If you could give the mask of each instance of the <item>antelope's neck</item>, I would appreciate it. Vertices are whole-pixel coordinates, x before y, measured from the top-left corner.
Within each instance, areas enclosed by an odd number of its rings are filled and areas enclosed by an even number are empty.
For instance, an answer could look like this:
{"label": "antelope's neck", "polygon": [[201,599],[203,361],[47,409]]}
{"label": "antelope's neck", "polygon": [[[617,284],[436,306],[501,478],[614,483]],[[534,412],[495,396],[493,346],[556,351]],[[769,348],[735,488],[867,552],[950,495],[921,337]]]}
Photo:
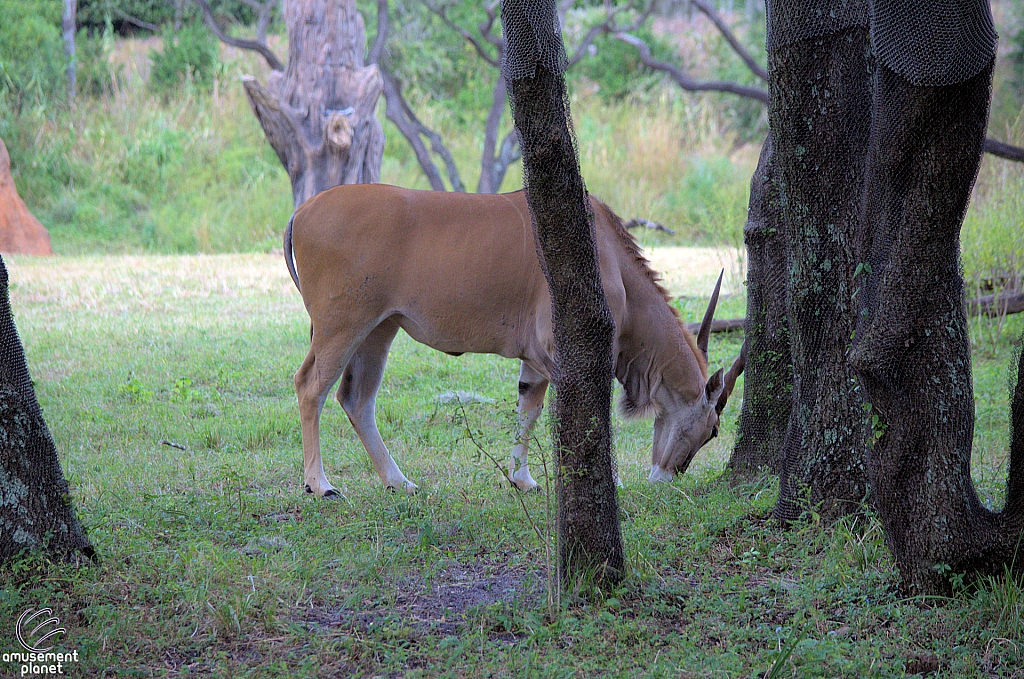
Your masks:
{"label": "antelope's neck", "polygon": [[698,397],[704,381],[700,364],[679,320],[658,288],[643,275],[631,275],[623,279],[626,290],[626,313],[618,339],[615,373],[621,383],[629,371],[640,370],[653,377],[655,383],[664,383],[675,392],[688,399]]}

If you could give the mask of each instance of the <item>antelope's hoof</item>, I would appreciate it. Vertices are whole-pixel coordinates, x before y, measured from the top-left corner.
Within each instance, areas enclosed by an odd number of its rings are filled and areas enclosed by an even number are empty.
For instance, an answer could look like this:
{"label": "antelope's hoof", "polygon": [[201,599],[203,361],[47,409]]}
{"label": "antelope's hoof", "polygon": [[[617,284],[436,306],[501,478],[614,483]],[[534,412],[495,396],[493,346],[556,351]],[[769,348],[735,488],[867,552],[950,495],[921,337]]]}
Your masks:
{"label": "antelope's hoof", "polygon": [[526,493],[539,489],[539,484],[531,479],[525,480],[513,479],[512,485],[520,491]]}
{"label": "antelope's hoof", "polygon": [[[324,499],[329,499],[338,498],[342,496],[340,492],[332,488],[324,492],[321,497]],[[307,494],[315,494],[310,485],[306,484],[305,486],[305,490]]]}
{"label": "antelope's hoof", "polygon": [[406,480],[398,484],[387,484],[386,489],[391,492],[397,492],[399,488],[403,488],[407,495],[414,495],[418,490],[418,486],[410,481]]}
{"label": "antelope's hoof", "polygon": [[538,484],[531,476],[528,469],[520,469],[520,470],[513,472],[510,478],[511,483],[522,492],[529,492],[538,488]]}

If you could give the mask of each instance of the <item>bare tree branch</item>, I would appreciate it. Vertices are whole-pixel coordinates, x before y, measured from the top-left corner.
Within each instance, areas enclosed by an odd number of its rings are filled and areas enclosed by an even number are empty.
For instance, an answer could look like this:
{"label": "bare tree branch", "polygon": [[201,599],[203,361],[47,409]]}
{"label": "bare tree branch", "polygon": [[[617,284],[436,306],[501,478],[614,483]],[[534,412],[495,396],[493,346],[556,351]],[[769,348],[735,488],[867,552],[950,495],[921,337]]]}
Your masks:
{"label": "bare tree branch", "polygon": [[[496,68],[500,68],[501,55],[499,47],[499,53],[497,57],[493,57],[488,54],[482,43],[468,31],[459,26],[449,19],[445,8],[436,6],[427,1],[426,6],[430,11],[436,15],[451,29],[463,37],[477,51],[478,55],[488,63]],[[491,40],[486,36],[492,35],[491,30],[494,20],[492,12],[488,11],[489,17],[489,21],[481,24],[480,29],[485,38],[497,46],[498,45]]]}
{"label": "bare tree branch", "polygon": [[378,0],[377,7],[377,33],[367,56],[367,62],[378,64],[380,67],[384,48],[386,44],[389,32],[390,24],[388,6],[388,0]]}
{"label": "bare tree branch", "polygon": [[[386,73],[385,81],[390,81],[395,85],[394,92],[397,103],[402,113],[409,121],[418,134],[425,136],[430,142],[432,151],[441,157],[445,164],[452,190],[458,192],[465,192],[465,188],[453,158],[439,134],[420,121],[401,94],[397,82],[391,74],[382,69],[382,73]],[[388,118],[394,121],[390,114],[391,106],[391,97],[388,97]],[[443,183],[436,190],[445,190]],[[406,134],[407,139],[412,143],[412,139]],[[433,160],[428,162],[433,168]],[[425,166],[423,171],[427,172]]]}
{"label": "bare tree branch", "polygon": [[770,101],[768,92],[759,88],[742,85],[731,81],[698,81],[691,78],[683,71],[674,65],[655,59],[652,55],[649,46],[641,39],[629,33],[617,32],[611,34],[617,39],[632,45],[637,49],[642,62],[648,67],[668,74],[679,87],[688,91],[721,91],[756,100],[766,104]]}
{"label": "bare tree branch", "polygon": [[991,295],[984,296],[968,301],[967,306],[969,315],[974,316],[984,315],[994,317],[1024,312],[1024,291],[1018,290],[1014,291],[1010,290]]}
{"label": "bare tree branch", "polygon": [[[655,2],[650,2],[647,9],[639,15],[633,23],[627,28],[617,26],[615,20],[618,15],[633,8],[633,2],[613,8],[610,3],[606,3],[606,16],[604,21],[593,26],[578,45],[572,56],[567,59],[566,71],[577,63],[585,56],[586,52],[597,36],[603,33],[630,32],[637,30],[649,17],[655,7]],[[572,2],[565,2],[560,8],[560,17],[564,21],[564,15],[561,11],[561,7],[565,7],[567,11],[571,6]]]}
{"label": "bare tree branch", "polygon": [[[217,22],[208,0],[194,0],[203,12],[204,21],[210,30],[224,43],[237,48],[255,51],[259,53],[273,70],[281,71],[285,69],[284,65],[267,45],[265,41],[266,25],[263,26],[261,39],[251,40],[235,38],[226,34]],[[269,22],[269,14],[273,8],[273,0],[269,0],[264,6],[268,16],[267,22]]]}
{"label": "bare tree branch", "polygon": [[497,157],[495,160],[494,172],[495,178],[496,191],[499,190],[510,165],[521,158],[522,154],[517,132],[514,129],[507,134],[503,140]]}
{"label": "bare tree branch", "polygon": [[492,104],[485,123],[484,145],[481,160],[481,172],[477,189],[477,193],[496,193],[500,188],[500,182],[495,179],[496,160],[495,153],[500,123],[507,104],[507,93],[505,79],[498,77],[492,95]]}
{"label": "bare tree branch", "polygon": [[690,0],[691,4],[709,18],[734,51],[754,74],[763,81],[767,82],[768,77],[766,71],[740,42],[716,10],[705,0]]}
{"label": "bare tree branch", "polygon": [[987,153],[1009,160],[1019,162],[1024,162],[1024,148],[1018,147],[995,140],[991,138],[987,138],[982,149]]}
{"label": "bare tree branch", "polygon": [[118,8],[114,8],[114,13],[122,20],[132,25],[154,32],[159,32],[161,28],[157,25],[140,19],[126,13]]}
{"label": "bare tree branch", "polygon": [[426,176],[433,190],[438,191],[445,191],[446,187],[440,174],[420,136],[420,130],[412,120],[405,114],[404,102],[392,75],[381,67],[381,72],[384,82],[384,93],[386,101],[386,116],[400,131],[413,149],[421,168]]}
{"label": "bare tree branch", "polygon": [[[690,91],[722,91],[753,99],[767,104],[769,96],[767,91],[754,87],[745,86],[729,81],[718,81],[702,82],[694,80],[680,69],[670,64],[654,59],[649,48],[644,41],[625,31],[612,32],[612,36],[636,47],[644,64],[650,68],[667,73],[681,88]],[[692,4],[713,22],[735,51],[753,73],[763,80],[767,81],[767,74],[738,41],[712,6],[704,0],[691,0]],[[1024,162],[1024,148],[1011,145],[987,137],[983,148],[984,152],[1015,162]]]}
{"label": "bare tree branch", "polygon": [[493,27],[496,20],[498,10],[500,6],[500,0],[495,0],[490,3],[485,5],[484,9],[487,15],[487,19],[477,26],[482,36],[490,43],[499,49],[499,55],[504,49],[505,43],[503,37],[493,32]]}
{"label": "bare tree branch", "polygon": [[367,58],[368,63],[376,63],[384,81],[384,93],[386,101],[386,116],[399,130],[413,149],[419,164],[434,191],[446,191],[443,179],[423,141],[421,135],[429,140],[432,151],[441,157],[445,164],[452,190],[460,192],[465,191],[458,169],[450,152],[439,135],[420,121],[402,95],[400,82],[381,62],[389,31],[388,0],[378,0],[377,33]]}

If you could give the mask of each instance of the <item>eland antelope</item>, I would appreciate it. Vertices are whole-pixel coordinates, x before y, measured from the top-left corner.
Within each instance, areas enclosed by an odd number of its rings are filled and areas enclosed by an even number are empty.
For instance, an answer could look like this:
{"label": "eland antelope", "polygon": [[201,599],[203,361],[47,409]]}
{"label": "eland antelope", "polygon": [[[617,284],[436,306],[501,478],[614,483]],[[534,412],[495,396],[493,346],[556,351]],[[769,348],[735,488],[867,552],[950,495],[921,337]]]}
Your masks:
{"label": "eland antelope", "polygon": [[[344,185],[319,193],[299,207],[289,222],[284,239],[284,258],[311,320],[311,347],[294,379],[301,419],[306,491],[325,498],[337,494],[323,471],[318,420],[331,387],[341,379],[336,395],[386,487],[416,490],[398,467],[380,436],[375,419],[375,403],[390,346],[400,328],[417,341],[448,354],[490,353],[521,360],[518,395],[519,432],[511,456],[511,481],[523,491],[537,487],[527,465],[529,434],[540,413],[554,366],[550,293],[537,256],[525,193],[490,195],[418,191],[383,185]],[[604,203],[591,198],[602,283],[615,324],[615,375],[624,388],[620,407],[626,417],[654,416],[651,481],[666,481],[685,470],[698,450],[717,433],[719,416],[743,367],[743,354],[727,373],[708,374],[707,347],[721,276],[696,338],[684,327],[659,280],[620,219]]]}

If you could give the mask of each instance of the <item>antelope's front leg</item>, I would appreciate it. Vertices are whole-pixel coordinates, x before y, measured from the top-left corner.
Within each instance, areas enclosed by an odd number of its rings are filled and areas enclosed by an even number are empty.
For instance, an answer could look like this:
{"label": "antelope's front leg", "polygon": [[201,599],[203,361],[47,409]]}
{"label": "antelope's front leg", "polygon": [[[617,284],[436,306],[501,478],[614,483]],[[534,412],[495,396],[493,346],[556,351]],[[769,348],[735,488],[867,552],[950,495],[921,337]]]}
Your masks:
{"label": "antelope's front leg", "polygon": [[530,491],[538,486],[537,482],[531,477],[528,465],[528,446],[532,429],[542,410],[548,382],[545,377],[523,363],[521,369],[518,388],[519,395],[518,400],[519,431],[516,444],[511,454],[510,475],[511,482],[522,491]]}

